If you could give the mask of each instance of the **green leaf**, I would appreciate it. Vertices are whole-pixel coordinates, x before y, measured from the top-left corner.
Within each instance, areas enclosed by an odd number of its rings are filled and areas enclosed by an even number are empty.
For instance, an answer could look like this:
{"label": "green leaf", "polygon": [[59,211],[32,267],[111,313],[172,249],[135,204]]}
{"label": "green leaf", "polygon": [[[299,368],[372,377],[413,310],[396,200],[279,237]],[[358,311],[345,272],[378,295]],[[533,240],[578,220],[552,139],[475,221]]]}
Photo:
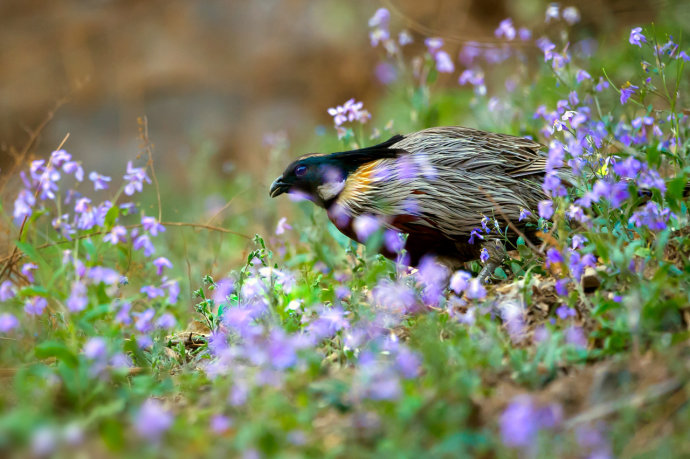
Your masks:
{"label": "green leaf", "polygon": [[35,347],[35,356],[40,359],[45,359],[53,357],[73,368],[78,365],[78,357],[63,343],[55,341],[46,341]]}
{"label": "green leaf", "polygon": [[119,206],[114,205],[110,208],[106,214],[104,222],[104,228],[110,230],[114,225],[116,221],[119,216]]}

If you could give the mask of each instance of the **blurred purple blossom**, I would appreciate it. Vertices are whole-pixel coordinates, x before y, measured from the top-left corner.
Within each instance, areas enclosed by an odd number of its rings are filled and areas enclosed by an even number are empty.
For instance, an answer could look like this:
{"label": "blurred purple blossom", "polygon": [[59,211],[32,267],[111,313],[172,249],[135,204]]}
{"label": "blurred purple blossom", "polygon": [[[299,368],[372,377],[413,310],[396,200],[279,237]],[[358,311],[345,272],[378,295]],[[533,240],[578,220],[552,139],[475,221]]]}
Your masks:
{"label": "blurred purple blossom", "polygon": [[16,201],[15,199],[13,216],[15,220],[21,220],[31,215],[33,211],[31,210],[35,204],[35,198],[33,193],[26,189],[22,189],[19,193]]}
{"label": "blurred purple blossom", "polygon": [[361,123],[366,123],[367,120],[371,118],[370,113],[362,108],[364,103],[360,102],[356,102],[354,98],[350,98],[343,105],[328,109],[328,114],[334,117],[335,126],[340,126],[346,122],[357,121]]}
{"label": "blurred purple blossom", "polygon": [[86,285],[82,281],[77,280],[72,283],[70,294],[66,302],[67,307],[70,312],[78,312],[84,310],[88,304],[87,291]]}
{"label": "blurred purple blossom", "polygon": [[84,180],[84,172],[81,164],[75,161],[68,161],[64,163],[62,168],[64,172],[69,174],[73,174],[76,180],[80,182]]}
{"label": "blurred purple blossom", "polygon": [[12,298],[16,296],[16,290],[10,280],[4,280],[0,285],[0,301],[7,301]]}
{"label": "blurred purple blossom", "polygon": [[559,296],[565,296],[568,294],[567,285],[569,284],[570,280],[571,279],[565,278],[561,278],[563,279],[558,279],[555,283],[554,287],[556,292]]}
{"label": "blurred purple blossom", "polygon": [[152,183],[146,172],[145,168],[137,168],[133,167],[132,162],[128,160],[127,167],[127,172],[123,178],[127,182],[124,189],[124,193],[128,196],[132,195],[136,192],[141,192],[143,189],[143,182]]}
{"label": "blurred purple blossom", "polygon": [[152,243],[148,234],[144,234],[137,237],[134,241],[133,246],[134,250],[139,250],[144,249],[144,255],[147,257],[151,256],[155,252],[155,248]]}
{"label": "blurred purple blossom", "polygon": [[528,217],[533,214],[528,210],[527,209],[521,208],[519,216],[519,221],[522,221],[528,218]]}
{"label": "blurred purple blossom", "polygon": [[166,330],[174,328],[177,322],[174,316],[170,313],[166,312],[159,317],[156,322],[156,328],[160,329],[164,329]]}
{"label": "blurred purple blossom", "polygon": [[399,33],[398,38],[398,42],[400,46],[405,46],[414,42],[413,38],[410,32],[406,30],[403,30]]}
{"label": "blurred purple blossom", "polygon": [[85,344],[83,349],[83,353],[86,358],[92,360],[102,360],[107,358],[107,344],[104,338],[98,337],[91,337]]}
{"label": "blurred purple blossom", "polygon": [[276,235],[280,235],[284,234],[286,230],[291,230],[292,226],[287,223],[287,218],[285,217],[281,217],[283,218],[280,218],[276,226],[275,233]]}
{"label": "blurred purple blossom", "polygon": [[576,310],[566,305],[561,305],[556,309],[556,313],[559,318],[563,320],[567,319],[571,317],[576,317]]}
{"label": "blurred purple blossom", "polygon": [[129,313],[130,313],[131,305],[129,302],[122,302],[117,310],[115,318],[115,323],[126,324],[124,325],[131,324],[132,320]]}
{"label": "blurred purple blossom", "polygon": [[165,232],[165,227],[161,224],[160,224],[156,218],[147,216],[142,216],[141,220],[141,224],[143,228],[153,236],[157,236],[160,233]]}
{"label": "blurred purple blossom", "polygon": [[522,341],[525,337],[525,308],[523,304],[517,301],[509,300],[501,303],[497,306],[500,312],[501,319],[505,326],[512,341],[516,343]]}
{"label": "blurred purple blossom", "polygon": [[35,296],[29,298],[25,301],[24,310],[28,315],[41,315],[47,305],[47,301],[44,297]]}
{"label": "blurred purple blossom", "polygon": [[434,56],[436,63],[436,68],[438,72],[443,73],[453,73],[455,69],[454,63],[446,51],[438,51]]}
{"label": "blurred purple blossom", "polygon": [[223,415],[217,414],[212,417],[210,421],[210,427],[212,431],[216,434],[222,434],[228,431],[234,424],[233,419]]}
{"label": "blurred purple blossom", "polygon": [[544,219],[548,220],[549,219],[553,216],[553,201],[549,201],[547,200],[545,201],[539,201],[539,216]]}
{"label": "blurred purple blossom", "polygon": [[113,285],[119,282],[120,276],[117,271],[113,270],[113,269],[100,266],[96,266],[89,268],[86,272],[86,276],[92,280],[96,284],[102,282],[107,285]]}
{"label": "blurred purple blossom", "polygon": [[548,23],[552,21],[550,20],[558,20],[560,16],[560,8],[559,4],[554,2],[555,3],[550,3],[547,7],[545,14],[545,22]]}
{"label": "blurred purple blossom", "polygon": [[382,279],[372,290],[372,297],[375,303],[386,308],[387,310],[400,313],[406,313],[411,311],[415,306],[417,302],[415,293],[413,289],[401,283],[396,283],[387,279]]}
{"label": "blurred purple blossom", "polygon": [[2,313],[0,316],[0,333],[7,333],[19,326],[19,322],[13,314],[7,313]]}
{"label": "blurred purple blossom", "polygon": [[562,410],[560,406],[555,404],[541,407],[537,406],[529,395],[519,395],[513,399],[502,414],[499,421],[502,441],[507,446],[521,448],[525,450],[536,447],[537,434],[542,430],[555,428],[559,426],[562,420]]}
{"label": "blurred purple blossom", "polygon": [[388,85],[392,83],[397,80],[398,74],[396,67],[392,64],[388,62],[380,62],[375,66],[374,73],[377,79],[380,83],[384,85]]}
{"label": "blurred purple blossom", "polygon": [[570,26],[580,21],[580,12],[575,6],[570,6],[563,9],[562,17]]}
{"label": "blurred purple blossom", "polygon": [[649,201],[646,205],[633,213],[628,222],[639,228],[644,226],[653,231],[660,231],[667,228],[667,224],[670,218],[675,216],[668,207],[661,207],[657,202]]}
{"label": "blurred purple blossom", "polygon": [[465,290],[466,290],[469,284],[469,280],[472,278],[471,274],[465,271],[459,270],[452,275],[450,282],[450,289],[454,291],[458,295]]}
{"label": "blurred purple blossom", "polygon": [[558,263],[563,263],[564,261],[563,257],[559,250],[553,247],[552,247],[548,249],[546,256],[546,263],[547,269],[550,265]]}
{"label": "blurred purple blossom", "polygon": [[32,262],[31,262],[24,264],[21,268],[21,272],[27,279],[30,283],[36,282],[33,273],[34,270],[38,269],[38,265]]}
{"label": "blurred purple blossom", "polygon": [[500,22],[499,26],[494,33],[497,38],[504,37],[511,42],[516,36],[516,31],[513,25],[512,19],[508,18]]}
{"label": "blurred purple blossom", "polygon": [[387,229],[384,233],[384,242],[386,249],[392,253],[399,253],[404,249],[405,243],[403,235],[397,231],[391,229]]}
{"label": "blurred purple blossom", "polygon": [[443,45],[444,43],[443,39],[436,37],[429,37],[431,38],[426,38],[424,42],[430,54],[434,55]]}
{"label": "blurred purple blossom", "polygon": [[484,286],[483,286],[478,278],[472,278],[469,282],[466,290],[465,291],[465,296],[469,299],[473,299],[480,300],[486,297],[487,292]]}
{"label": "blurred purple blossom", "polygon": [[587,347],[587,339],[582,328],[578,326],[573,325],[565,330],[565,339],[567,343],[577,348],[583,349]]}
{"label": "blurred purple blossom", "polygon": [[577,83],[581,83],[582,81],[591,79],[591,75],[586,71],[582,69],[579,69],[576,75],[576,79]]}
{"label": "blurred purple blossom", "polygon": [[111,231],[104,236],[103,240],[112,244],[115,245],[126,242],[127,234],[127,230],[124,226],[116,225],[111,230]]}
{"label": "blurred purple blossom", "polygon": [[366,214],[358,216],[354,219],[353,225],[353,229],[357,237],[360,242],[364,243],[379,229],[380,225],[378,219],[370,215]]}
{"label": "blurred purple blossom", "polygon": [[153,330],[152,320],[155,314],[155,310],[153,308],[149,308],[144,311],[139,313],[135,313],[136,319],[135,327],[137,331],[143,333],[147,333]]}
{"label": "blurred purple blossom", "polygon": [[150,441],[158,442],[164,433],[172,426],[174,419],[173,415],[167,410],[163,406],[158,400],[149,398],[141,406],[135,420],[134,425],[137,432],[140,436]]}
{"label": "blurred purple blossom", "polygon": [[646,37],[643,35],[641,27],[636,27],[630,30],[629,43],[636,46],[641,47],[641,44],[647,42]]}
{"label": "blurred purple blossom", "polygon": [[162,275],[164,268],[172,269],[173,267],[172,263],[166,258],[164,257],[158,257],[153,261],[153,265],[156,267],[157,271],[157,275],[160,276]]}
{"label": "blurred purple blossom", "polygon": [[89,174],[89,178],[94,184],[94,189],[95,191],[108,189],[108,184],[111,180],[111,178],[100,174],[94,171]]}

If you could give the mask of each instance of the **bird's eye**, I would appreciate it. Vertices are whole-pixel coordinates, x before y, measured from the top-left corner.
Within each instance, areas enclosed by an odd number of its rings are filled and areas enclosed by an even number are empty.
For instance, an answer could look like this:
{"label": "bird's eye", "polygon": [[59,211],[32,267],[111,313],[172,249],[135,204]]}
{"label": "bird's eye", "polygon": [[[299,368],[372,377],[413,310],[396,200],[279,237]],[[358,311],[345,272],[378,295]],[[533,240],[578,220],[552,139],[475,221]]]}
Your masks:
{"label": "bird's eye", "polygon": [[307,171],[307,166],[301,165],[297,167],[296,167],[294,172],[297,177],[301,177],[305,175]]}

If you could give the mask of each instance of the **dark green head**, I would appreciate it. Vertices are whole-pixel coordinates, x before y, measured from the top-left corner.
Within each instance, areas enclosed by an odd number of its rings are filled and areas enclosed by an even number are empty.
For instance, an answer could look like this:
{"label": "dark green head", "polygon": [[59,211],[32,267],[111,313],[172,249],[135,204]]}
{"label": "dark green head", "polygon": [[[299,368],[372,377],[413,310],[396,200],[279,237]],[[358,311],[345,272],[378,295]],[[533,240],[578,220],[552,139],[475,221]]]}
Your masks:
{"label": "dark green head", "polygon": [[328,208],[345,186],[345,182],[349,174],[367,162],[388,157],[396,157],[400,151],[388,148],[403,138],[398,135],[379,145],[356,150],[327,154],[312,154],[301,157],[287,166],[282,175],[273,182],[270,189],[270,197],[276,197],[287,192],[302,194],[321,207]]}

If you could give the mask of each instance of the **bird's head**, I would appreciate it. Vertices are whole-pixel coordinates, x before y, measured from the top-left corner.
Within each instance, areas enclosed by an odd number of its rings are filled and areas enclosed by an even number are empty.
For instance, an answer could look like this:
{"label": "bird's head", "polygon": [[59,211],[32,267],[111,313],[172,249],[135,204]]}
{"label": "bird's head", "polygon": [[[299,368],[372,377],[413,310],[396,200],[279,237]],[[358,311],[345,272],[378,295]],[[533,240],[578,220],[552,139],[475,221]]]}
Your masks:
{"label": "bird's head", "polygon": [[338,160],[328,155],[313,154],[301,157],[290,164],[284,171],[272,184],[270,190],[270,196],[274,198],[284,193],[293,193],[305,195],[316,204],[322,207],[327,208],[344,188],[347,175],[347,168]]}

